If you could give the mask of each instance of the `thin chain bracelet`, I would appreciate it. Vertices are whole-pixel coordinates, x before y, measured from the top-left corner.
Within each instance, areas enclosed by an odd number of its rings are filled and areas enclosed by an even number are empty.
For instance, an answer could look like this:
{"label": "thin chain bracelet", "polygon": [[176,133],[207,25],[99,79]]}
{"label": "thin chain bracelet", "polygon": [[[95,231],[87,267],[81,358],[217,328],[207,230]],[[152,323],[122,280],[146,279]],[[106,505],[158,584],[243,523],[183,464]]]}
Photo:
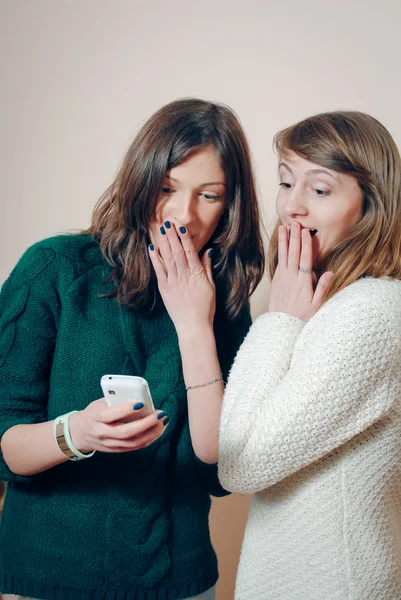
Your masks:
{"label": "thin chain bracelet", "polygon": [[223,375],[221,372],[218,376],[211,380],[200,384],[190,386],[186,386],[186,391],[187,391],[208,386],[217,382],[221,380],[223,380]]}

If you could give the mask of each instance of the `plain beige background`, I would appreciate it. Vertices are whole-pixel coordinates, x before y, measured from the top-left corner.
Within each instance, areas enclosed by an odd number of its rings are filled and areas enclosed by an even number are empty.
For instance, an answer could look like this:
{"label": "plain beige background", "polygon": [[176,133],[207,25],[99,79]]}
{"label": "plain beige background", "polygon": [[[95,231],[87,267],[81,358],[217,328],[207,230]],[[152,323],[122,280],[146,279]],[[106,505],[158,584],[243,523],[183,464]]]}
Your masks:
{"label": "plain beige background", "polygon": [[[110,183],[118,165],[134,134],[147,118],[162,105],[178,97],[195,96],[227,103],[238,112],[251,143],[267,227],[274,218],[274,200],[276,189],[276,162],[270,146],[274,132],[312,113],[335,109],[356,109],[372,113],[388,127],[399,145],[401,141],[401,109],[400,56],[401,3],[397,0],[281,0],[202,0],[0,0],[1,109],[0,114],[1,215],[0,230],[0,281],[4,280],[23,251],[36,240],[65,230],[88,226],[92,205]],[[212,534],[219,555],[221,576],[218,588],[218,600],[231,600],[237,561],[249,498],[234,496],[214,502],[211,519]],[[268,286],[266,279],[254,295],[252,305],[254,317],[266,309]]]}

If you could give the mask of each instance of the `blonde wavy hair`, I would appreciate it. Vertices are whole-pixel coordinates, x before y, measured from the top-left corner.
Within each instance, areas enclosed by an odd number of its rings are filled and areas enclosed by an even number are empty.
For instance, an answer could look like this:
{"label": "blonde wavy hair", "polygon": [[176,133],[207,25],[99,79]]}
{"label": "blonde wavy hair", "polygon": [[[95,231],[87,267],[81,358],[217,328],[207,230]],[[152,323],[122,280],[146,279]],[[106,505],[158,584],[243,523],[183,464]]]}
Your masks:
{"label": "blonde wavy hair", "polygon": [[[363,193],[362,217],[342,239],[320,259],[316,268],[317,272],[332,271],[336,277],[326,299],[357,280],[364,276],[380,277],[385,276],[401,279],[401,159],[397,146],[387,129],[372,116],[357,111],[339,111],[319,114],[306,119],[277,133],[274,139],[274,148],[279,157],[290,151],[320,166],[355,177]],[[270,240],[268,263],[270,276],[273,277],[277,264],[278,222]]]}

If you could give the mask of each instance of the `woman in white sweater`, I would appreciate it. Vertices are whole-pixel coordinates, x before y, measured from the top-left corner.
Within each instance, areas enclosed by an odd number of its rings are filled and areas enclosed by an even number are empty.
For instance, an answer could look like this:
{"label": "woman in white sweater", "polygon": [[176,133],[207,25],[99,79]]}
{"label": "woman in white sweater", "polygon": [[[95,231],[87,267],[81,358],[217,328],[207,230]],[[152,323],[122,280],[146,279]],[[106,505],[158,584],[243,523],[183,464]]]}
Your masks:
{"label": "woman in white sweater", "polygon": [[221,422],[219,475],[223,486],[230,491],[254,494],[242,549],[235,595],[236,600],[401,600],[401,160],[396,145],[387,130],[371,116],[356,112],[335,112],[313,116],[277,134],[274,142],[279,159],[280,188],[277,198],[278,223],[270,247],[272,286],[268,312],[255,321],[234,362],[224,397]]}

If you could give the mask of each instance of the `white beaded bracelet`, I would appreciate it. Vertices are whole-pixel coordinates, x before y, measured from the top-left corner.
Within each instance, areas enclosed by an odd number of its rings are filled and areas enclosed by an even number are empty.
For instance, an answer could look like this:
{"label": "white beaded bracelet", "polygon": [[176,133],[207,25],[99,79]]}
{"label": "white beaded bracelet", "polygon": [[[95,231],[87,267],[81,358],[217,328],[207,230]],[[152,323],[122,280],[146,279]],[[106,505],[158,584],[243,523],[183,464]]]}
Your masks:
{"label": "white beaded bracelet", "polygon": [[193,389],[202,388],[208,386],[217,382],[221,380],[223,380],[223,375],[221,372],[218,376],[211,380],[200,384],[190,386],[186,386],[186,391],[193,390]]}
{"label": "white beaded bracelet", "polygon": [[56,443],[63,454],[71,461],[79,461],[94,456],[95,450],[87,454],[85,454],[76,449],[72,441],[69,430],[69,420],[70,416],[79,411],[72,411],[70,412],[58,417],[54,421],[54,435]]}

